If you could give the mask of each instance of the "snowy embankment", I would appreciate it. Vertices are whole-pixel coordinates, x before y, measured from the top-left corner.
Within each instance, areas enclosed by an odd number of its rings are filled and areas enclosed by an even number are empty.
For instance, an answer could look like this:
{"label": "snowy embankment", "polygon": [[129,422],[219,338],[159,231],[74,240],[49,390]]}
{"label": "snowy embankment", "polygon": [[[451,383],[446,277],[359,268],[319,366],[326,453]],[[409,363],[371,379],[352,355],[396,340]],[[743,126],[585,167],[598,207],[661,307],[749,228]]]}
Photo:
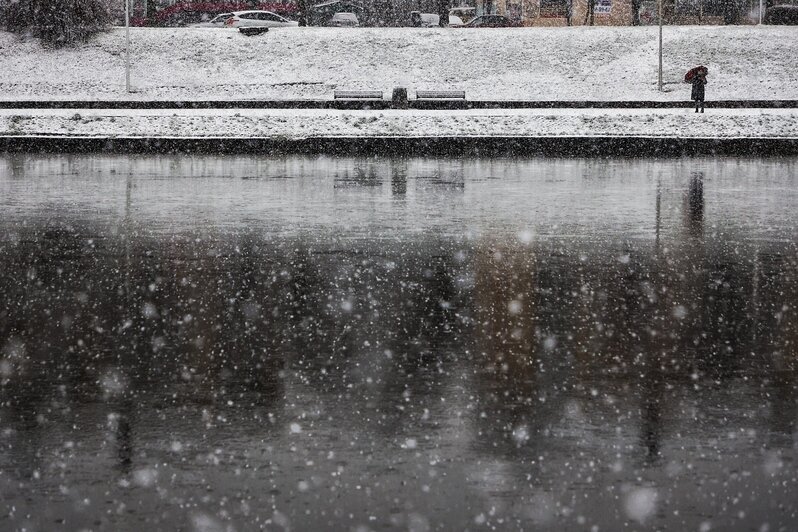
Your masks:
{"label": "snowy embankment", "polygon": [[794,110],[752,110],[710,109],[704,114],[696,114],[690,109],[637,110],[512,110],[432,111],[367,111],[291,110],[197,110],[175,111],[95,110],[90,111],[54,110],[0,111],[0,135],[27,136],[50,135],[85,137],[224,137],[232,138],[275,137],[291,139],[320,137],[510,136],[557,137],[562,136],[647,136],[696,138],[707,137],[744,138],[798,138],[798,113]]}
{"label": "snowy embankment", "polygon": [[690,87],[680,81],[686,69],[701,63],[709,67],[708,99],[798,99],[798,28],[786,26],[710,27],[666,27],[664,31],[664,93],[657,90],[657,27],[596,27],[484,29],[428,28],[281,28],[258,37],[246,37],[231,29],[139,28],[131,29],[133,96],[124,90],[125,30],[116,28],[75,49],[47,50],[35,41],[0,32],[0,99],[241,99],[330,99],[335,89],[363,89],[391,91],[393,87],[464,90],[470,100],[688,100]]}

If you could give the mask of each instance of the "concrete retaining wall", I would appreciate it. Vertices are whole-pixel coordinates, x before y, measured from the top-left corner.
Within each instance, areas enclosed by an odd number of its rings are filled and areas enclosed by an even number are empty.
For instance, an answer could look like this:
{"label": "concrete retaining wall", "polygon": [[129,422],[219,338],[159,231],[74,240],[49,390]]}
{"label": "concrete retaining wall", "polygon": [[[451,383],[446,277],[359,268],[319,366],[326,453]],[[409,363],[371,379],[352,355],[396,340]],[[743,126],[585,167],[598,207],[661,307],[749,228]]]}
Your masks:
{"label": "concrete retaining wall", "polygon": [[184,153],[225,154],[244,153],[268,155],[290,153],[346,155],[380,154],[406,156],[426,155],[435,156],[546,156],[569,157],[607,157],[614,156],[637,157],[644,153],[646,157],[660,157],[710,155],[737,156],[798,156],[798,138],[678,138],[656,137],[338,137],[294,139],[274,138],[103,138],[40,136],[0,136],[0,152],[47,153]]}

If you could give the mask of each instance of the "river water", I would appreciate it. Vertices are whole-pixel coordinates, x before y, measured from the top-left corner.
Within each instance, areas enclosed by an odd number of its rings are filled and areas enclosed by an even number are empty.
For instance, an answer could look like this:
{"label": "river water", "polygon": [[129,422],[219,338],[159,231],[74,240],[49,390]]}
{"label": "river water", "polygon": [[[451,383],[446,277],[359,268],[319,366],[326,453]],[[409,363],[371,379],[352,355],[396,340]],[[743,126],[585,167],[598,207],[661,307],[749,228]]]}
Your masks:
{"label": "river water", "polygon": [[798,474],[796,467],[798,404],[798,159],[446,159],[174,156],[138,157],[0,155],[0,529],[53,530],[649,530],[798,530]]}

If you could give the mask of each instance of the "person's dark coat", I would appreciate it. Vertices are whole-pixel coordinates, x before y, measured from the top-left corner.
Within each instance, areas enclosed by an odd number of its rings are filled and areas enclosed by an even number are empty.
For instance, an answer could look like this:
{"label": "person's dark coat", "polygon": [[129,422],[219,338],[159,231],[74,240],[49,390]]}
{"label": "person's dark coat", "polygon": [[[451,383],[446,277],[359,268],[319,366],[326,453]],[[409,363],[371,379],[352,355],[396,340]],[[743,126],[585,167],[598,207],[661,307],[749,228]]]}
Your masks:
{"label": "person's dark coat", "polygon": [[705,86],[707,81],[705,76],[697,75],[692,80],[692,85],[691,100],[702,101],[705,99]]}

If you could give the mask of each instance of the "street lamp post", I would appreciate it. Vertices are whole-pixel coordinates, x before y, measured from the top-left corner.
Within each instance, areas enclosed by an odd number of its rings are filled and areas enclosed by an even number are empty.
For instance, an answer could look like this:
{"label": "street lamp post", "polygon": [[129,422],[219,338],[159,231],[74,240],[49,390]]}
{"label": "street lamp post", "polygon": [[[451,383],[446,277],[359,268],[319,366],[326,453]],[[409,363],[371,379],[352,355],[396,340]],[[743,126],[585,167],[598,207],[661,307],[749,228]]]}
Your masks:
{"label": "street lamp post", "polygon": [[659,44],[658,49],[659,60],[658,71],[658,89],[660,92],[663,91],[663,50],[662,52],[663,45],[662,36],[663,32],[662,17],[662,0],[658,0],[659,35],[658,40]]}
{"label": "street lamp post", "polygon": [[125,73],[126,90],[129,94],[131,92],[130,73],[130,26],[129,22],[130,16],[130,0],[125,0],[125,22],[126,32]]}

